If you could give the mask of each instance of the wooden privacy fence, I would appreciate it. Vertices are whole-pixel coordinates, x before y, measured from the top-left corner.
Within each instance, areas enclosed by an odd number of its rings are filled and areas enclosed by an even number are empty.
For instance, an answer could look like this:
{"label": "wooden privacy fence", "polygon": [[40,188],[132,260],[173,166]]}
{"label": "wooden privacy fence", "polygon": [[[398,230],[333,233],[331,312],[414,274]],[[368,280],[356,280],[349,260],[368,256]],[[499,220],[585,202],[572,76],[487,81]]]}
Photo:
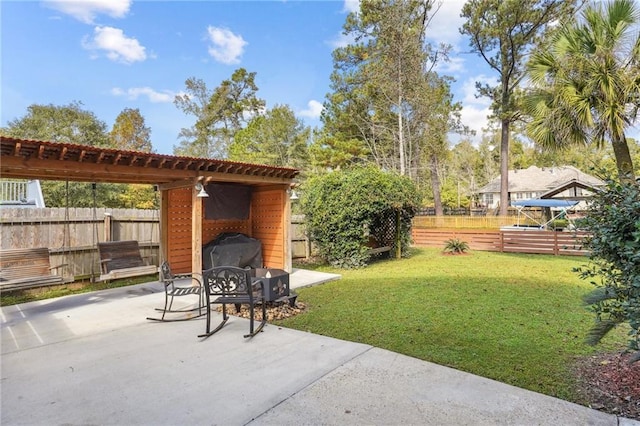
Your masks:
{"label": "wooden privacy fence", "polygon": [[[503,226],[509,226],[518,223],[518,216],[426,216],[415,216],[412,223],[414,228],[434,228],[457,229],[481,229],[496,230]],[[520,217],[520,224],[534,224],[528,223]]]}
{"label": "wooden privacy fence", "polygon": [[100,266],[96,243],[106,241],[135,240],[139,242],[143,257],[150,257],[156,266],[159,260],[159,219],[157,210],[120,209],[90,208],[1,208],[0,213],[0,249],[16,249],[42,247],[47,247],[51,254],[51,265],[67,264],[68,266],[59,272],[68,280],[100,276]]}
{"label": "wooden privacy fence", "polygon": [[526,253],[560,255],[587,255],[589,251],[583,250],[583,240],[589,234],[585,232],[562,232],[538,230],[532,231],[508,230],[510,231],[492,230],[445,229],[430,229],[414,226],[412,233],[414,245],[420,247],[435,247],[444,248],[446,241],[450,239],[456,238],[467,243],[472,250],[493,251],[513,253]]}

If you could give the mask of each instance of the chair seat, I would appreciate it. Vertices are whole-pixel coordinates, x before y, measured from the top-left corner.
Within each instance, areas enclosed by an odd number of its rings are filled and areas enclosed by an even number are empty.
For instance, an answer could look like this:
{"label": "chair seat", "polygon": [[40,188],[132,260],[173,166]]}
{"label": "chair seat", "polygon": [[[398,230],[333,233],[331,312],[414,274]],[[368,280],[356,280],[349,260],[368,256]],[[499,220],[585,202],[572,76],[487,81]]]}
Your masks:
{"label": "chair seat", "polygon": [[[199,317],[204,315],[204,294],[201,282],[190,274],[172,274],[169,262],[165,261],[161,265],[160,269],[161,273],[161,279],[164,285],[165,293],[165,303],[163,308],[156,308],[156,310],[162,312],[161,318],[147,317],[148,320],[168,322],[177,321],[183,321]],[[193,295],[198,296],[198,302],[196,307],[183,308],[177,309],[173,308],[174,298],[182,296],[188,296]],[[198,310],[197,315],[189,315],[176,318],[165,318],[166,313],[193,313]],[[184,286],[179,286],[175,284],[178,282],[184,282]],[[193,285],[194,281],[197,285]]]}
{"label": "chair seat", "polygon": [[196,295],[201,293],[201,287],[198,287],[194,286],[192,287],[177,287],[169,291],[168,290],[168,295],[171,296],[180,296],[189,295],[193,294]]}
{"label": "chair seat", "polygon": [[[264,285],[261,280],[253,281],[249,270],[231,266],[222,266],[204,270],[202,275],[207,309],[205,309],[207,317],[205,333],[199,335],[200,338],[206,338],[219,331],[225,325],[229,318],[226,305],[235,305],[237,311],[241,311],[239,305],[245,304],[249,306],[249,333],[244,335],[245,338],[253,337],[262,330],[266,323],[266,303],[264,303]],[[222,304],[222,321],[212,330],[210,310],[211,304]],[[257,328],[254,328],[254,309],[256,304],[261,304],[262,317]]]}
{"label": "chair seat", "polygon": [[248,296],[220,296],[210,301],[210,303],[221,304],[239,304],[260,303],[263,299],[254,297],[252,301]]}

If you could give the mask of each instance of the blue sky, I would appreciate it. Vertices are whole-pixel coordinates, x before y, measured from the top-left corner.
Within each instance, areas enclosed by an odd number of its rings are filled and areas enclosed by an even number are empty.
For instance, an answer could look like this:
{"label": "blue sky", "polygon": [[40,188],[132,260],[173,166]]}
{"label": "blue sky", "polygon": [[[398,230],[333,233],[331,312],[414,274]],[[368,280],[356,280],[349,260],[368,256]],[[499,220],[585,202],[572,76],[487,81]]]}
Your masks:
{"label": "blue sky", "polygon": [[[174,96],[184,90],[186,79],[192,77],[203,79],[209,89],[215,88],[239,66],[257,74],[258,96],[266,101],[268,108],[285,103],[310,126],[318,126],[321,106],[329,89],[333,49],[347,42],[340,33],[348,12],[358,7],[357,1],[135,1],[128,0],[42,1],[1,1],[0,5],[1,23],[1,126],[25,115],[28,105],[35,104],[65,105],[79,100],[111,129],[117,115],[126,108],[138,108],[150,128],[153,147],[158,153],[172,154],[180,128],[192,126],[196,118],[186,115],[173,104]],[[457,79],[453,86],[455,100],[464,103],[463,118],[465,124],[478,131],[485,125],[489,101],[474,98],[474,81],[496,78],[476,55],[468,53],[468,42],[457,30],[463,23],[459,16],[464,0],[444,0],[427,33],[431,42],[445,42],[455,46],[450,62],[441,66],[440,71]]]}

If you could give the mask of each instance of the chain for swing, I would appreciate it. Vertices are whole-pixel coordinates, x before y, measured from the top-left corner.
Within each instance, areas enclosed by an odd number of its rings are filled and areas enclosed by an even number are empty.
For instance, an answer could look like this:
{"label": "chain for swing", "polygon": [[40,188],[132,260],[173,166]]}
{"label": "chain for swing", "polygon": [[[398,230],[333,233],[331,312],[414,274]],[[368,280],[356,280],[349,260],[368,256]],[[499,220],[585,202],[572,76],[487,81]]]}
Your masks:
{"label": "chain for swing", "polygon": [[93,230],[92,235],[92,253],[93,253],[91,265],[91,282],[94,283],[96,277],[95,266],[98,261],[97,256],[98,255],[97,248],[97,243],[99,240],[98,234],[97,203],[97,199],[96,194],[97,190],[97,186],[96,182],[92,182],[92,206],[93,204],[92,213]]}
{"label": "chain for swing", "polygon": [[70,202],[69,197],[69,182],[67,179],[65,182],[65,199],[64,222],[63,227],[62,250],[63,255],[62,264],[67,265],[71,270],[70,276],[72,277],[75,275],[74,270],[74,264],[76,263],[71,263],[70,258],[71,243],[70,238],[70,223],[69,206]]}
{"label": "chain for swing", "polygon": [[157,241],[158,243],[157,256],[158,266],[161,262],[161,240],[160,222],[159,213],[159,209],[160,209],[158,193],[159,191],[158,185],[153,185],[154,197],[154,210],[152,219],[151,240],[153,246],[154,240],[154,224],[156,225],[157,233]]}

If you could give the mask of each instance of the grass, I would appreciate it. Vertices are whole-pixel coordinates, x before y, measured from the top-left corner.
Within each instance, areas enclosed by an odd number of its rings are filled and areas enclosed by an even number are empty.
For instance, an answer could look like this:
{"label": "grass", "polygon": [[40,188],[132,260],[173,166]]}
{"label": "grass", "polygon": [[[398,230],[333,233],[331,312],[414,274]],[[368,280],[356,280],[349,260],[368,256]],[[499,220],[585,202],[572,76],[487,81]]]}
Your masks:
{"label": "grass", "polygon": [[[584,338],[593,321],[593,316],[581,302],[581,297],[592,289],[591,285],[579,279],[571,269],[586,262],[586,258],[507,254],[476,251],[460,256],[443,256],[440,249],[421,249],[415,251],[411,258],[398,261],[379,261],[361,270],[336,270],[325,266],[306,264],[299,267],[343,274],[342,279],[315,287],[296,290],[309,309],[303,314],[276,323],[280,325],[351,341],[364,343],[582,404],[576,394],[571,368],[576,359],[598,352],[622,349],[626,343],[625,330],[619,329],[596,348],[585,345]],[[1,306],[130,285],[157,280],[156,275],[98,283],[76,283],[52,290],[3,293],[0,297]]]}
{"label": "grass", "polygon": [[64,296],[127,286],[159,280],[157,274],[146,276],[92,283],[88,281],[80,281],[57,286],[50,288],[34,289],[6,292],[0,293],[0,306],[6,306]]}
{"label": "grass", "polygon": [[575,402],[580,402],[576,393],[571,368],[576,359],[596,352],[624,348],[625,344],[624,330],[618,330],[595,349],[584,343],[584,338],[594,319],[580,299],[593,287],[577,277],[571,268],[586,263],[586,258],[480,252],[459,256],[443,256],[439,249],[420,249],[410,259],[377,262],[361,270],[336,270],[326,267],[312,268],[342,274],[341,280],[310,288],[299,289],[299,298],[310,306],[306,313],[278,322],[279,325],[351,341],[364,343]]}

